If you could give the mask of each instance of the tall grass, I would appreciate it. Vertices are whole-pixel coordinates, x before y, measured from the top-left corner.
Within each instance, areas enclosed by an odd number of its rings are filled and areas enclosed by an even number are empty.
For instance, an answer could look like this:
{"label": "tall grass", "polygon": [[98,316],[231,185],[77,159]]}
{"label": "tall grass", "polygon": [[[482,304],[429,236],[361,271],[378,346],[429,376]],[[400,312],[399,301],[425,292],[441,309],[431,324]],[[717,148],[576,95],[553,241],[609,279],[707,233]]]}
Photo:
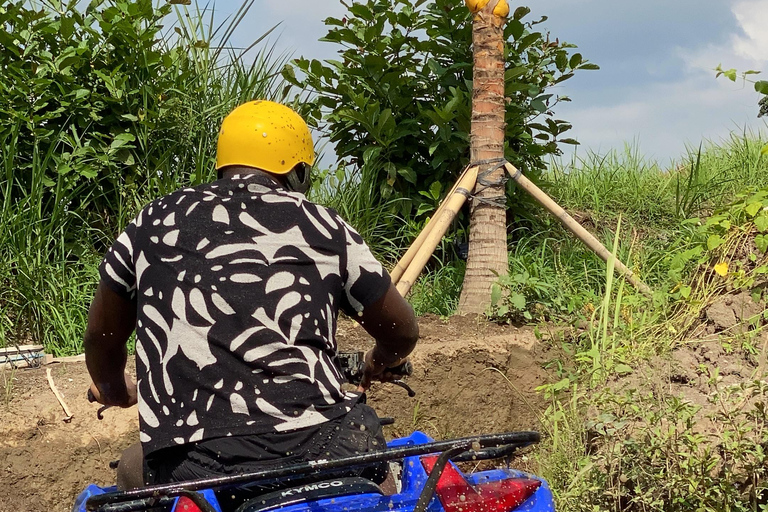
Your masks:
{"label": "tall grass", "polygon": [[397,205],[402,199],[384,199],[376,183],[376,174],[380,169],[376,163],[366,163],[357,172],[347,173],[342,167],[335,172],[327,171],[315,177],[312,189],[308,193],[309,199],[335,210],[364,238],[374,254],[383,261],[392,265],[397,258],[406,236],[402,229],[405,222],[397,213]]}
{"label": "tall grass", "polygon": [[637,146],[627,145],[623,151],[612,151],[602,155],[589,151],[585,157],[575,157],[569,162],[553,161],[550,170],[544,176],[545,186],[566,209],[588,213],[595,221],[612,220],[620,213],[630,221],[644,228],[670,228],[686,218],[707,212],[726,203],[745,187],[768,185],[768,158],[761,154],[761,134],[745,132],[741,134],[734,133],[719,143],[708,142],[697,148],[690,148],[684,156],[668,167],[640,155]]}
{"label": "tall grass", "polygon": [[[93,277],[81,281],[86,261],[93,265],[93,258],[87,255],[89,232],[82,216],[69,206],[88,199],[89,189],[84,182],[71,187],[67,175],[57,174],[55,183],[45,183],[45,170],[51,166],[57,146],[49,146],[45,153],[35,144],[31,160],[33,169],[40,170],[27,176],[19,174],[13,166],[18,132],[13,131],[0,143],[0,166],[4,172],[0,179],[4,200],[0,211],[0,281],[4,284],[0,295],[0,345],[23,342],[31,339],[43,343],[55,353],[68,352],[68,348],[78,344],[85,323],[84,286],[93,282]],[[11,190],[15,183],[17,191],[14,195]]]}
{"label": "tall grass", "polygon": [[[217,25],[214,21],[215,10],[197,7],[192,11],[184,5],[176,11],[177,25],[167,33],[161,43],[167,50],[182,49],[185,56],[174,61],[167,73],[179,78],[173,89],[180,95],[180,107],[171,111],[176,129],[166,134],[165,141],[151,138],[154,134],[148,131],[146,139],[140,141],[142,150],[149,160],[162,162],[160,168],[153,169],[148,183],[156,186],[155,195],[167,194],[188,183],[197,184],[215,179],[215,147],[221,120],[237,105],[255,99],[284,100],[286,92],[280,72],[288,60],[288,55],[275,53],[275,48],[267,39],[276,27],[259,36],[245,48],[239,49],[232,46],[231,38],[253,5],[255,0],[246,0],[232,17]],[[154,156],[159,151],[161,158]]]}
{"label": "tall grass", "polygon": [[[230,38],[254,1],[248,0],[230,20],[218,25],[213,23],[214,12],[197,9],[190,13],[185,6],[177,14],[177,26],[154,43],[161,54],[175,56],[163,70],[174,81],[168,92],[168,103],[158,119],[134,120],[133,138],[123,138],[126,144],[96,155],[103,170],[83,179],[85,170],[64,168],[71,154],[90,154],[94,138],[88,127],[60,126],[56,131],[31,139],[32,155],[20,154],[30,143],[29,135],[20,125],[0,132],[0,347],[32,341],[44,344],[47,351],[56,355],[79,354],[90,301],[98,278],[96,269],[103,251],[146,202],[174,190],[214,178],[215,141],[221,120],[235,105],[251,99],[281,99],[285,91],[279,73],[287,58],[276,54],[263,35],[245,49],[232,48]],[[138,44],[134,51],[145,60],[152,50]],[[22,173],[17,169],[20,156],[29,163]],[[127,167],[131,174],[119,172]]]}
{"label": "tall grass", "polygon": [[[744,189],[768,186],[768,158],[760,152],[762,145],[758,134],[732,134],[718,145],[710,143],[692,149],[669,169],[641,156],[636,148],[629,145],[623,150],[601,155],[590,153],[567,164],[555,161],[543,178],[543,188],[609,247],[614,236],[613,231],[619,216],[625,220],[625,229],[618,239],[617,256],[654,289],[662,293],[674,287],[669,272],[671,247],[680,247],[691,234],[693,224],[683,221],[693,217],[706,217],[714,210],[728,203]],[[574,317],[589,321],[605,292],[605,264],[543,211],[535,210],[516,220],[516,228],[510,233],[510,274],[528,290],[529,314],[538,305],[548,312],[544,317],[561,316],[573,322]],[[526,288],[524,280],[534,284]]]}

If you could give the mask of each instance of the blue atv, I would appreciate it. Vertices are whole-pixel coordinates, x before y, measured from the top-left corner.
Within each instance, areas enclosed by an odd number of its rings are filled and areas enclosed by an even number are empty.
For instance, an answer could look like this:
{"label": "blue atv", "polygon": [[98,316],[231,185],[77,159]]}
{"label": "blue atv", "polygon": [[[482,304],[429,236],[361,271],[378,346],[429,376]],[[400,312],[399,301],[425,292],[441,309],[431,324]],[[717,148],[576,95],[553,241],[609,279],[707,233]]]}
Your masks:
{"label": "blue atv", "polygon": [[[518,432],[477,436],[436,442],[424,433],[416,431],[407,437],[391,440],[386,449],[333,460],[319,460],[263,471],[154,486],[122,492],[113,487],[88,486],[76,500],[72,512],[119,512],[142,511],[198,512],[484,512],[555,512],[552,494],[545,479],[513,469],[497,469],[464,473],[457,464],[497,459],[509,460],[516,450],[538,442],[541,436],[535,432]],[[387,462],[397,490],[394,494],[386,494],[379,485],[361,477],[334,477],[345,470],[383,462]],[[340,366],[349,382],[356,383],[362,374],[362,353],[341,353]],[[235,490],[246,497],[236,509],[222,509],[217,497]],[[391,373],[406,375],[412,373],[412,368],[405,367]],[[411,397],[414,393],[404,382],[395,382],[408,390]],[[382,424],[392,424],[392,419],[382,418]]]}

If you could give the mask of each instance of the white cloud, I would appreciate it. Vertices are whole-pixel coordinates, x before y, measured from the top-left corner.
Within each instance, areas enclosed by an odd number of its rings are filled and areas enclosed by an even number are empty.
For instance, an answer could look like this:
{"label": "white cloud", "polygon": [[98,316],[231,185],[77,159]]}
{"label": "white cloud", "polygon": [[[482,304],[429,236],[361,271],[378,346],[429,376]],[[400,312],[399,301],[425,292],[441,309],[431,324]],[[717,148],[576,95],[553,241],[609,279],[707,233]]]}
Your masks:
{"label": "white cloud", "polygon": [[738,24],[741,33],[732,34],[728,40],[719,44],[711,43],[698,48],[678,48],[674,51],[680,56],[689,68],[704,70],[710,72],[719,62],[725,68],[736,68],[742,71],[749,69],[754,69],[768,71],[768,28],[768,0],[741,0],[734,2],[731,6],[731,11]]}
{"label": "white cloud", "polygon": [[740,26],[744,33],[743,35],[734,35],[731,42],[733,51],[737,56],[757,62],[765,62],[768,58],[768,0],[742,0],[734,3],[731,9]]}
{"label": "white cloud", "polygon": [[[701,140],[717,141],[735,131],[746,129],[765,131],[766,123],[756,118],[758,96],[750,84],[739,80],[735,83],[723,78],[715,79],[714,69],[719,63],[725,68],[736,68],[741,71],[756,69],[768,73],[768,0],[738,0],[731,3],[731,11],[738,24],[738,32],[719,43],[710,42],[695,48],[674,48],[670,54],[682,64],[675,76],[665,75],[659,81],[623,88],[621,100],[597,106],[567,105],[561,108],[562,116],[575,124],[573,134],[585,147],[598,151],[621,147],[626,142],[636,140],[648,156],[665,159],[680,158],[685,154],[686,146],[697,146]],[[638,76],[638,83],[651,78]]]}
{"label": "white cloud", "polygon": [[642,154],[665,163],[684,156],[687,147],[697,147],[702,139],[716,141],[744,128],[757,130],[766,125],[756,118],[757,110],[755,92],[748,88],[735,89],[730,81],[718,82],[711,73],[703,77],[697,74],[673,83],[657,83],[628,90],[625,101],[611,105],[572,108],[575,104],[560,109],[557,113],[574,124],[573,134],[583,145],[575,151],[580,154],[587,148],[599,153],[612,148],[621,148],[625,142],[637,141]]}

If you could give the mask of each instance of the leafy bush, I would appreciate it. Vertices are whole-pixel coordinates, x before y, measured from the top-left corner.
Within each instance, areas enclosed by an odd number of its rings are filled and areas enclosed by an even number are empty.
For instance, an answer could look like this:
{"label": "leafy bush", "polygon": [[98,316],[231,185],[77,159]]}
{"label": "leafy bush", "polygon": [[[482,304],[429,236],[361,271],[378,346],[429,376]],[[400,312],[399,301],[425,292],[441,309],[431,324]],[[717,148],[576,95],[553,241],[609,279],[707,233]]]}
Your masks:
{"label": "leafy bush", "polygon": [[[339,60],[319,61],[300,58],[284,69],[284,76],[288,81],[315,94],[307,105],[307,112],[329,135],[339,157],[355,168],[380,162],[376,182],[383,198],[400,197],[406,200],[396,204],[402,213],[421,214],[432,210],[431,200],[419,194],[453,181],[468,162],[472,88],[471,15],[461,0],[368,0],[349,4],[349,14],[341,19],[329,18],[324,21],[330,30],[322,40],[340,45]],[[572,126],[554,117],[552,108],[566,97],[556,97],[548,88],[570,78],[576,69],[597,69],[578,53],[568,54],[573,45],[553,40],[535,28],[542,21],[525,21],[530,9],[521,6],[508,22],[505,31],[508,42],[506,50],[507,144],[505,151],[507,159],[525,171],[540,171],[545,155],[558,154],[558,143],[576,143],[562,136]]]}
{"label": "leafy bush", "polygon": [[[168,2],[154,8],[151,0],[93,0],[82,13],[77,2],[37,7],[21,0],[0,7],[0,41],[5,49],[0,55],[0,116],[7,120],[0,128],[0,139],[4,144],[2,159],[17,170],[10,192],[16,198],[28,192],[32,180],[40,178],[47,187],[59,185],[72,190],[87,182],[87,188],[75,196],[69,208],[98,214],[107,225],[114,216],[125,222],[124,209],[134,210],[147,198],[211,176],[215,138],[221,117],[242,100],[272,95],[274,71],[260,54],[249,67],[237,62],[240,55],[226,52],[226,34],[217,50],[210,45],[214,28],[206,29],[200,14],[181,16],[172,38],[163,31],[163,24],[173,8]],[[48,157],[45,168],[34,168],[35,151]],[[232,65],[220,67],[228,56]]]}
{"label": "leafy bush", "polygon": [[[158,127],[174,82],[166,71],[171,65],[175,55],[156,43],[161,27],[160,22],[170,11],[169,4],[153,10],[151,0],[118,1],[93,2],[84,14],[75,8],[76,1],[62,7],[62,12],[46,7],[35,8],[22,1],[6,4],[0,12],[0,37],[4,50],[0,55],[0,66],[4,71],[0,81],[0,114],[8,121],[0,127],[0,139],[14,144],[13,164],[17,171],[15,196],[28,186],[36,172],[44,173],[42,178],[47,187],[56,184],[56,174],[68,176],[65,186],[75,188],[81,181],[104,178],[98,186],[112,188],[102,194],[86,196],[82,202],[95,201],[94,209],[102,209],[105,196],[118,197],[123,176],[130,183],[141,169],[136,165],[141,158],[135,152],[139,131]],[[33,168],[33,155],[35,150],[51,156],[45,169]],[[158,163],[148,160],[148,167]]]}
{"label": "leafy bush", "polygon": [[163,30],[173,6],[165,3],[155,8],[150,0],[95,0],[85,7],[74,0],[63,3],[6,2],[0,6],[0,116],[6,121],[0,125],[0,337],[0,346],[34,339],[59,356],[79,352],[87,310],[96,277],[95,267],[105,247],[148,200],[190,184],[199,183],[214,176],[215,143],[221,118],[240,102],[257,98],[279,99],[284,91],[279,72],[285,62],[274,57],[270,48],[264,48],[252,59],[243,59],[244,52],[231,50],[227,40],[250,6],[246,2],[227,25],[217,26],[197,12],[179,11],[173,33]]}

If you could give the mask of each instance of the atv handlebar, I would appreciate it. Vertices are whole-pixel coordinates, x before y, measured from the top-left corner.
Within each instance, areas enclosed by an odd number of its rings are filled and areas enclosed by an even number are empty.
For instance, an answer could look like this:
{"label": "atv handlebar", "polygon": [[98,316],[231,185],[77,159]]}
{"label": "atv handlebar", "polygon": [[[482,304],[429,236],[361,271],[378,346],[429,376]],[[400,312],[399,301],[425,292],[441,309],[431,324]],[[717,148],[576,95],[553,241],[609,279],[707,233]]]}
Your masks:
{"label": "atv handlebar", "polygon": [[[287,478],[296,479],[300,477],[326,475],[330,472],[369,465],[374,463],[398,460],[410,457],[439,453],[449,453],[441,462],[444,466],[450,458],[455,461],[464,460],[481,461],[509,455],[515,450],[538,442],[541,436],[536,432],[510,432],[418,444],[408,444],[337,459],[311,461],[248,473],[211,477],[185,482],[157,485],[121,492],[115,491],[92,496],[86,502],[86,511],[123,512],[144,510],[162,504],[172,504],[176,496],[184,495],[196,499],[190,492],[208,489],[221,490],[243,485],[249,486],[281,482]],[[442,468],[436,474],[437,462],[432,470],[436,481]]]}
{"label": "atv handlebar", "polygon": [[[338,352],[339,366],[344,377],[350,384],[357,385],[361,384],[365,369],[365,356],[364,352]],[[394,367],[387,368],[386,371],[394,375],[405,377],[413,375],[413,366],[410,361],[407,361]],[[400,379],[391,381],[391,383],[399,386],[405,389],[408,393],[409,398],[417,395],[413,389]]]}

